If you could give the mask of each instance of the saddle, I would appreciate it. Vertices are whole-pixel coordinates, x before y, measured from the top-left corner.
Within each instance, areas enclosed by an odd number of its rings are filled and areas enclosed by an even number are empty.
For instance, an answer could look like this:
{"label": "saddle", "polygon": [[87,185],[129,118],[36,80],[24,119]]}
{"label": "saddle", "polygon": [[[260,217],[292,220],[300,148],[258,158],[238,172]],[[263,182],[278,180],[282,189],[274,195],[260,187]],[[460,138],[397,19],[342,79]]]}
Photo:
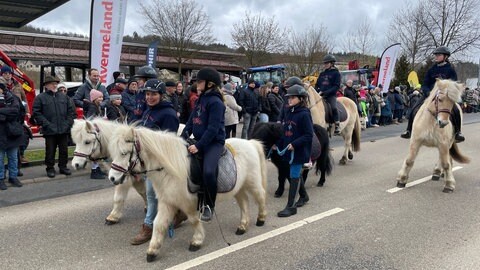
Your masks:
{"label": "saddle", "polygon": [[[329,124],[334,124],[332,109],[329,103],[324,99],[322,100],[325,110],[325,121]],[[348,115],[346,110],[344,106],[341,102],[337,102],[337,109],[340,123],[346,121]]]}
{"label": "saddle", "polygon": [[[234,151],[230,145],[226,144],[219,160],[217,172],[217,193],[226,193],[231,191],[235,186],[237,178],[237,170],[234,158]],[[196,155],[190,155],[190,176],[188,180],[188,189],[191,194],[202,192],[203,188],[203,183],[202,179],[203,171],[203,159],[199,155],[195,154]]]}

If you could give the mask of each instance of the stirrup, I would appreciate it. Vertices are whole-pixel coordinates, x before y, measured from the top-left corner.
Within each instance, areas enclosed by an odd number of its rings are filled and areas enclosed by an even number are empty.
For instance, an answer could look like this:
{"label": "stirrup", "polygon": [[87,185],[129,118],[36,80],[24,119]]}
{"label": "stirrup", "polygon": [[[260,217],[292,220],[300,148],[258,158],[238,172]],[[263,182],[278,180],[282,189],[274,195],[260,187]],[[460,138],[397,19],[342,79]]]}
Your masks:
{"label": "stirrup", "polygon": [[[210,222],[213,216],[213,211],[210,207],[210,206],[205,204],[205,205],[202,206],[199,212],[199,218],[201,222],[205,222],[206,223]],[[210,212],[210,218],[208,219],[204,217],[205,210],[206,210]]]}

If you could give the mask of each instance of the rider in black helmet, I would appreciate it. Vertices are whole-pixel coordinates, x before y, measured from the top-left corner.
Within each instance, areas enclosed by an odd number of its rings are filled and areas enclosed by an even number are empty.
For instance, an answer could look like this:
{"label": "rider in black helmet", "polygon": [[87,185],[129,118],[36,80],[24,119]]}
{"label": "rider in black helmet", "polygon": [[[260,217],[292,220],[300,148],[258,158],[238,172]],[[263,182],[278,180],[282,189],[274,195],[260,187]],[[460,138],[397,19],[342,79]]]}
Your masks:
{"label": "rider in black helmet", "polygon": [[323,59],[324,66],[325,70],[321,72],[317,80],[315,87],[316,91],[324,98],[326,102],[330,104],[332,110],[333,118],[335,122],[335,128],[334,135],[340,135],[340,130],[339,125],[340,125],[337,107],[337,101],[336,94],[339,88],[340,88],[341,78],[340,72],[338,70],[335,66],[336,59],[332,54],[327,54]]}
{"label": "rider in black helmet", "polygon": [[157,79],[157,74],[156,70],[152,67],[148,66],[143,66],[138,69],[138,70],[134,77],[136,80],[138,85],[138,89],[139,89],[136,95],[135,102],[136,100],[136,106],[134,111],[134,115],[130,116],[132,119],[130,120],[136,120],[141,119],[143,113],[146,109],[145,98],[145,92],[141,89],[143,89],[146,82],[150,79]]}
{"label": "rider in black helmet", "polygon": [[[451,54],[450,49],[444,46],[441,46],[436,48],[433,52],[435,59],[435,63],[427,72],[424,79],[421,89],[423,93],[423,99],[419,100],[416,104],[412,109],[409,117],[407,129],[404,133],[400,134],[402,138],[410,138],[412,129],[413,121],[418,110],[423,103],[424,99],[429,95],[437,79],[449,79],[455,81],[457,80],[457,75],[455,70],[450,63],[448,59]],[[461,118],[460,113],[457,107],[458,106],[454,106],[450,118],[454,127],[455,131],[455,139],[457,143],[462,142],[466,139],[461,132]]]}

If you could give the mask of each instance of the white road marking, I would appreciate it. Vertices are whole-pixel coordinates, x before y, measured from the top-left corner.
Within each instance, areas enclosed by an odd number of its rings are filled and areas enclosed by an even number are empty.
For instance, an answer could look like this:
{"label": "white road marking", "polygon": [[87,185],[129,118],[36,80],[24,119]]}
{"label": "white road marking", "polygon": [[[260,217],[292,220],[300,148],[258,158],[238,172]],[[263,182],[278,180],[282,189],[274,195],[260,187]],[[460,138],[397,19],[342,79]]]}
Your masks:
{"label": "white road marking", "polygon": [[[406,188],[417,185],[430,180],[432,176],[431,175],[411,182],[409,182],[407,183],[405,188],[399,188],[397,187],[387,190],[387,192],[392,193],[394,193],[405,189]],[[464,168],[461,166],[457,166],[453,168],[452,167],[452,172]]]}
{"label": "white road marking", "polygon": [[344,209],[340,208],[335,208],[325,212],[315,215],[293,223],[263,234],[257,236],[232,245],[218,250],[208,254],[204,255],[183,263],[179,264],[167,269],[167,270],[188,269],[195,267],[223,256],[229,254],[260,242],[264,241],[292,230],[297,229],[303,226],[314,222],[324,218],[344,211]]}

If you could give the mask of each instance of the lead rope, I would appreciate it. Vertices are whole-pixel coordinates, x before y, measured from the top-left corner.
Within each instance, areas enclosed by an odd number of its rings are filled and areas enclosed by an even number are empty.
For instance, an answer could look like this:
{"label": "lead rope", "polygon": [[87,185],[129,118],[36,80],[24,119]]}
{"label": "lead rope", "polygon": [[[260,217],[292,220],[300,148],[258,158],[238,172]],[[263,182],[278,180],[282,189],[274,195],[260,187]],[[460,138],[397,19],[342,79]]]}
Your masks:
{"label": "lead rope", "polygon": [[[283,156],[286,152],[288,148],[288,146],[286,147],[281,151],[277,148],[276,150],[279,156]],[[291,156],[290,159],[289,164],[292,164],[294,159],[294,151],[291,151],[290,156]]]}

